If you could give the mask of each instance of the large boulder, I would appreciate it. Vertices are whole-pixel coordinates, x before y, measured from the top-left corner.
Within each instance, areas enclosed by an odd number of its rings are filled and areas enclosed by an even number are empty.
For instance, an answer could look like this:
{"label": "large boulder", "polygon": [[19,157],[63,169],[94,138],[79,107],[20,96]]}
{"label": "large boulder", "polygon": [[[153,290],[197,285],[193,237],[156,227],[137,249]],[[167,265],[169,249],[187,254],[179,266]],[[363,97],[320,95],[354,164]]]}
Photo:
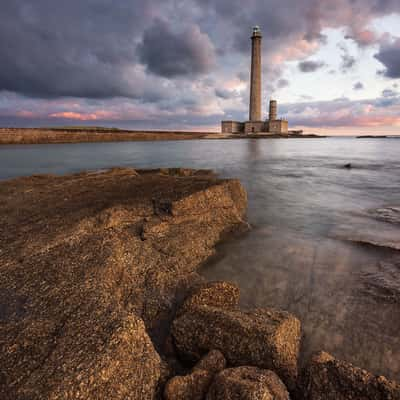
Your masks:
{"label": "large boulder", "polygon": [[239,303],[240,291],[239,287],[235,284],[229,282],[219,281],[202,284],[195,288],[191,294],[187,297],[179,310],[179,314],[186,312],[195,307],[203,305],[227,309],[236,309]]}
{"label": "large boulder", "polygon": [[172,332],[177,349],[181,356],[191,359],[198,359],[206,352],[213,349],[219,349],[224,355],[229,363],[234,366],[250,365],[275,371],[290,389],[294,388],[297,377],[297,363],[300,340],[300,323],[298,319],[286,312],[264,309],[258,309],[247,312],[235,311],[206,306],[197,306],[174,320],[172,327]]}
{"label": "large boulder", "polygon": [[202,359],[197,363],[190,374],[183,376],[175,376],[167,383],[164,392],[164,398],[167,400],[203,400],[215,374],[223,370],[226,366],[226,361],[222,353],[217,350],[212,350]]}
{"label": "large boulder", "polygon": [[264,370],[254,367],[243,366],[243,367],[225,369],[216,376],[211,386],[205,400],[289,400],[289,395],[287,389],[276,374],[269,370]]}
{"label": "large boulder", "polygon": [[360,368],[355,367],[349,363],[337,360],[329,354],[324,352],[321,352],[313,356],[308,366],[305,371],[303,379],[303,392],[306,400],[400,400],[400,385],[381,376],[375,376],[368,372]]}

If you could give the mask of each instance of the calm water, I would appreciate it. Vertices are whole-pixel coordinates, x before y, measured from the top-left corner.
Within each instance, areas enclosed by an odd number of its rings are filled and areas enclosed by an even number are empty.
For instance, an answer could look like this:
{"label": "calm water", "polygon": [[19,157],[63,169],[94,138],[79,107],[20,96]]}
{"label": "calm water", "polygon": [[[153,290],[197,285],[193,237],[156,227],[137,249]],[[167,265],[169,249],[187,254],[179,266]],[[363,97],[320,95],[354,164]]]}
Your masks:
{"label": "calm water", "polygon": [[[265,306],[286,309],[297,315],[302,321],[304,333],[302,360],[306,359],[312,351],[323,349],[376,373],[400,380],[400,140],[394,139],[345,139],[242,140],[110,143],[59,145],[0,146],[0,179],[4,179],[37,173],[65,173],[116,166],[148,167],[175,166],[216,169],[223,177],[239,177],[246,188],[249,196],[248,218],[253,228],[244,238],[220,245],[220,257],[204,267],[201,272],[210,279],[223,279],[237,282],[241,286],[243,307]],[[354,166],[351,170],[343,169],[343,165],[350,162]]]}

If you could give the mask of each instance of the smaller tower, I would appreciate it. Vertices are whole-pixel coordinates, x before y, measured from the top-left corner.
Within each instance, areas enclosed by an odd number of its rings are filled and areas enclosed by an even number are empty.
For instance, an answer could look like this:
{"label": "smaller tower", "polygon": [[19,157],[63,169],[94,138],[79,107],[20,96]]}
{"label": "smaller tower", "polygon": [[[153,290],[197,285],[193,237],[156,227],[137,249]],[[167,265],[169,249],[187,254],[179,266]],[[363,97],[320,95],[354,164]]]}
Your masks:
{"label": "smaller tower", "polygon": [[277,101],[275,100],[271,100],[269,106],[269,120],[272,121],[277,120]]}

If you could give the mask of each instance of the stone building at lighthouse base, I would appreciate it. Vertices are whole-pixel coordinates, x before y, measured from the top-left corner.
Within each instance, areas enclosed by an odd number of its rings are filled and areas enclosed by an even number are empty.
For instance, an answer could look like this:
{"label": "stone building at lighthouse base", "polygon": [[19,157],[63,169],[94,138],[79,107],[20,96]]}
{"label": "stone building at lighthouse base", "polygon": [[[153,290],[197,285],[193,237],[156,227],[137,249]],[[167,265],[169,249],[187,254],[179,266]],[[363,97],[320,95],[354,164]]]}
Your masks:
{"label": "stone building at lighthouse base", "polygon": [[288,121],[284,119],[278,119],[276,114],[277,108],[277,102],[271,99],[270,106],[270,114],[268,119],[264,121],[247,121],[243,122],[235,121],[221,121],[221,129],[222,133],[241,134],[255,134],[257,133],[265,135],[271,134],[288,135]]}

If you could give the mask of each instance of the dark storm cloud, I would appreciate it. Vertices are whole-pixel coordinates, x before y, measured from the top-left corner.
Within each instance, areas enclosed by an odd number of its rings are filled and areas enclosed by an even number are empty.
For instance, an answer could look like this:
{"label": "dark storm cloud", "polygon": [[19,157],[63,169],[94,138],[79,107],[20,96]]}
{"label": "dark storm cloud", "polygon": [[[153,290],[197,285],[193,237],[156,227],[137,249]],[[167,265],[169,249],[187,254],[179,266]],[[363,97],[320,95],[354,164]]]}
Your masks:
{"label": "dark storm cloud", "polygon": [[146,65],[149,71],[157,75],[170,78],[170,77],[201,74],[208,72],[215,62],[214,48],[209,38],[206,34],[202,33],[197,25],[191,25],[180,31],[176,32],[163,21],[157,20],[151,27],[144,32],[143,41],[138,47],[138,51],[142,63]]}
{"label": "dark storm cloud", "polygon": [[383,64],[387,68],[383,73],[386,77],[393,78],[400,78],[400,38],[392,43],[387,43],[380,46],[379,52],[374,57]]}
{"label": "dark storm cloud", "polygon": [[303,61],[298,64],[298,67],[300,71],[305,73],[314,72],[321,68],[325,66],[325,63],[318,61],[308,60],[310,61]]}
{"label": "dark storm cloud", "polygon": [[130,81],[128,67],[132,65],[135,59],[135,42],[151,12],[151,2],[146,2],[102,0],[97,2],[93,1],[70,0],[66,2],[47,0],[36,0],[32,2],[21,0],[6,0],[1,3],[0,24],[0,46],[1,52],[0,75],[0,90],[7,90],[40,97],[76,96],[88,97],[141,96],[141,90],[136,90]]}

